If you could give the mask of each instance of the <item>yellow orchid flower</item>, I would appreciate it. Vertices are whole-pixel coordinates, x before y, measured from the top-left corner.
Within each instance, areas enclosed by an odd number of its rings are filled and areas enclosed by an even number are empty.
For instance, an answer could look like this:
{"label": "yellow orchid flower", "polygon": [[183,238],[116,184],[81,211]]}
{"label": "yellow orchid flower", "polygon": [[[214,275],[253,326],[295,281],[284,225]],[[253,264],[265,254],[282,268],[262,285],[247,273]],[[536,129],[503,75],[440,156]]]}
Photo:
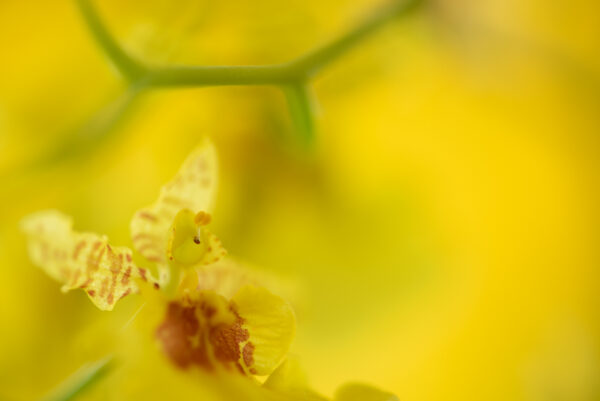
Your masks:
{"label": "yellow orchid flower", "polygon": [[[287,302],[263,288],[256,276],[228,257],[219,239],[205,227],[210,223],[217,181],[217,162],[214,147],[207,141],[192,152],[173,179],[163,187],[156,202],[134,214],[130,227],[134,249],[157,268],[158,279],[148,270],[135,264],[130,248],[110,245],[106,236],[74,231],[69,216],[53,210],[38,212],[22,220],[22,229],[28,235],[30,258],[50,276],[63,283],[62,290],[82,289],[100,310],[112,310],[118,300],[132,293],[141,292],[148,305],[155,339],[172,365],[183,370],[198,368],[205,372],[227,371],[238,372],[245,376],[268,376],[258,394],[280,400],[328,400],[309,388],[304,373],[295,359],[285,359],[295,333],[295,315]],[[364,385],[350,384],[342,387],[334,397],[334,401],[395,401],[395,396]]]}
{"label": "yellow orchid flower", "polygon": [[230,278],[236,276],[234,262],[227,264],[228,273],[224,275],[222,269],[208,269],[227,254],[219,239],[207,230],[217,182],[217,164],[216,153],[211,143],[206,141],[191,153],[173,179],[162,188],[158,199],[154,204],[135,213],[131,222],[132,245],[145,259],[157,266],[158,278],[134,263],[131,250],[125,247],[111,246],[105,236],[74,231],[70,217],[53,210],[39,212],[24,218],[21,229],[28,235],[30,258],[49,275],[63,284],[62,290],[83,289],[94,304],[102,310],[112,310],[118,300],[145,287],[167,290],[168,298],[165,318],[156,330],[156,336],[173,363],[183,368],[193,365],[211,370],[218,366],[237,369],[248,375],[266,375],[272,372],[285,356],[295,332],[295,318],[291,307],[282,299],[263,288],[250,285],[241,285],[244,281],[236,280],[235,293],[224,291],[232,288]]}

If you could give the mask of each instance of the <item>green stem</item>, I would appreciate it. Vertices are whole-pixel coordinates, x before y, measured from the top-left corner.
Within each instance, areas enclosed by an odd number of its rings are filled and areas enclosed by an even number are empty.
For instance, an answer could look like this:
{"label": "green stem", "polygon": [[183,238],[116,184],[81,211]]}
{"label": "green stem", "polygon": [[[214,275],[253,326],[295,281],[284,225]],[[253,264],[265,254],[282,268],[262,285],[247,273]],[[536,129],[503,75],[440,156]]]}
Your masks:
{"label": "green stem", "polygon": [[99,17],[96,11],[89,0],[76,0],[83,17],[96,41],[106,54],[109,59],[122,74],[131,81],[138,78],[144,74],[145,68],[126,53],[119,45],[110,34],[107,28]]}
{"label": "green stem", "polygon": [[107,357],[94,363],[85,364],[72,375],[57,388],[44,398],[43,401],[66,401],[75,399],[79,395],[88,389],[110,371],[114,365],[114,360],[112,356]]}
{"label": "green stem", "polygon": [[288,104],[292,121],[303,144],[308,147],[313,143],[315,136],[315,124],[314,120],[315,112],[315,101],[309,85],[305,83],[297,83],[283,87]]}
{"label": "green stem", "polygon": [[412,0],[396,1],[381,10],[341,37],[318,49],[287,63],[256,66],[175,66],[151,68],[145,67],[127,55],[119,46],[100,19],[88,0],[76,0],[95,39],[122,74],[132,81],[146,76],[149,86],[213,86],[236,85],[285,85],[304,81],[319,72],[327,65],[345,53],[366,37],[391,20],[416,8],[424,0]]}
{"label": "green stem", "polygon": [[108,137],[108,133],[113,132],[123,121],[128,115],[144,89],[143,85],[131,84],[126,91],[113,101],[88,118],[83,124],[75,129],[67,136],[67,140],[59,145],[57,148],[47,154],[47,156],[30,167],[34,168],[41,168],[72,155],[92,149],[96,148],[100,142]]}
{"label": "green stem", "polygon": [[278,64],[254,66],[180,66],[152,67],[145,66],[132,58],[122,49],[99,17],[90,0],[76,0],[95,40],[123,76],[129,80],[132,86],[142,82],[140,89],[156,87],[190,87],[240,85],[278,85],[286,95],[292,118],[305,143],[310,143],[314,133],[314,117],[307,88],[312,78],[324,68],[350,50],[359,42],[396,17],[407,14],[426,0],[397,0],[375,13],[353,29],[333,41],[290,62]]}
{"label": "green stem", "polygon": [[156,68],[149,74],[149,86],[214,86],[237,85],[280,85],[295,81],[299,78],[288,66],[284,64],[278,65],[252,66],[207,66],[189,67],[185,66],[177,67]]}
{"label": "green stem", "polygon": [[353,48],[359,42],[393,19],[406,14],[416,9],[425,0],[407,0],[403,1],[395,1],[387,7],[383,8],[375,13],[353,29],[340,37],[325,45],[302,56],[290,63],[293,70],[303,74],[307,78],[312,77],[318,73],[326,66]]}

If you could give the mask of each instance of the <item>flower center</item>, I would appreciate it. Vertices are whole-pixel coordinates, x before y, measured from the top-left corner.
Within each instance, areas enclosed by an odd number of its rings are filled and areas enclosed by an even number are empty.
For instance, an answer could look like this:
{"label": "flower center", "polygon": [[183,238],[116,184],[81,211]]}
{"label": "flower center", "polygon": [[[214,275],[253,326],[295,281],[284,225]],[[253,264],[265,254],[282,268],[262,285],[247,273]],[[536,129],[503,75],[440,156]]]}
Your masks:
{"label": "flower center", "polygon": [[157,338],[162,344],[164,351],[174,364],[181,368],[187,368],[193,365],[212,371],[217,365],[229,369],[236,369],[243,373],[245,372],[240,363],[241,358],[247,358],[242,353],[240,345],[248,340],[249,336],[248,330],[242,328],[243,320],[237,313],[233,305],[220,295],[210,291],[202,291],[191,295],[189,294],[182,299],[169,303],[166,315],[163,321],[156,331]]}
{"label": "flower center", "polygon": [[170,261],[177,263],[183,266],[190,266],[199,262],[207,252],[208,248],[208,240],[202,227],[206,225],[210,222],[210,217],[207,213],[201,212],[195,214],[188,209],[182,209],[175,217],[171,226],[170,235],[167,251],[167,255]]}

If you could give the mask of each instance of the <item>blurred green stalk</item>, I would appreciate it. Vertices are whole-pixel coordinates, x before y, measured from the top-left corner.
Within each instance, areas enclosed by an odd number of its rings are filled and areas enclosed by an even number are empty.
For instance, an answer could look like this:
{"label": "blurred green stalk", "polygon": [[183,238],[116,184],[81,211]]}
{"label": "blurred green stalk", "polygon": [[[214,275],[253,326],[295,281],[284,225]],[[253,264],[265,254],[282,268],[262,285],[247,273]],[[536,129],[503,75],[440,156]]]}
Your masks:
{"label": "blurred green stalk", "polygon": [[313,141],[315,128],[313,110],[306,90],[312,78],[321,71],[383,25],[397,17],[408,14],[419,6],[424,0],[415,0],[395,1],[375,13],[353,29],[323,46],[287,63],[255,66],[182,66],[148,67],[131,57],[120,47],[98,15],[89,0],[76,0],[84,18],[93,36],[108,58],[126,79],[134,85],[143,80],[145,88],[157,87],[247,85],[273,85],[281,87],[286,96],[292,119],[302,143],[308,144]]}
{"label": "blurred green stalk", "polygon": [[41,400],[43,401],[66,401],[75,399],[79,395],[90,388],[94,384],[108,373],[114,366],[114,359],[111,355],[94,363],[85,364],[72,375],[49,394]]}

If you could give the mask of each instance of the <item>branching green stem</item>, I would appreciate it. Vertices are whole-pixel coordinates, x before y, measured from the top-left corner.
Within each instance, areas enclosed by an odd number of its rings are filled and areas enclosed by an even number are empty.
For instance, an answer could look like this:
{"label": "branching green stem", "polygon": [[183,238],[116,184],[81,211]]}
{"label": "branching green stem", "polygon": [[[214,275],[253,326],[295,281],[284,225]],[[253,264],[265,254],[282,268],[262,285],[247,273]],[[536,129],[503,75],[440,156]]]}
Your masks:
{"label": "branching green stem", "polygon": [[394,0],[391,4],[375,13],[349,32],[323,46],[287,63],[255,66],[169,66],[153,67],[147,66],[127,54],[112,36],[89,0],[76,0],[84,19],[96,41],[110,61],[131,85],[144,89],[156,87],[192,87],[238,85],[274,85],[279,87],[285,92],[293,121],[303,142],[310,143],[314,133],[314,120],[312,102],[309,98],[307,89],[314,76],[384,24],[399,16],[408,14],[425,0]]}
{"label": "branching green stem", "polygon": [[89,0],[76,0],[85,21],[95,39],[111,61],[124,77],[133,80],[145,74],[145,70],[142,65],[130,57],[119,45],[110,34],[107,28],[99,17]]}
{"label": "branching green stem", "polygon": [[76,0],[95,40],[112,62],[125,77],[133,81],[146,78],[149,86],[212,86],[235,85],[287,85],[305,81],[313,77],[326,66],[349,50],[360,41],[394,18],[408,13],[416,8],[423,0],[397,0],[387,7],[383,8],[352,30],[322,47],[287,63],[259,66],[187,66],[147,67],[130,57],[117,43],[99,17],[89,0]]}

